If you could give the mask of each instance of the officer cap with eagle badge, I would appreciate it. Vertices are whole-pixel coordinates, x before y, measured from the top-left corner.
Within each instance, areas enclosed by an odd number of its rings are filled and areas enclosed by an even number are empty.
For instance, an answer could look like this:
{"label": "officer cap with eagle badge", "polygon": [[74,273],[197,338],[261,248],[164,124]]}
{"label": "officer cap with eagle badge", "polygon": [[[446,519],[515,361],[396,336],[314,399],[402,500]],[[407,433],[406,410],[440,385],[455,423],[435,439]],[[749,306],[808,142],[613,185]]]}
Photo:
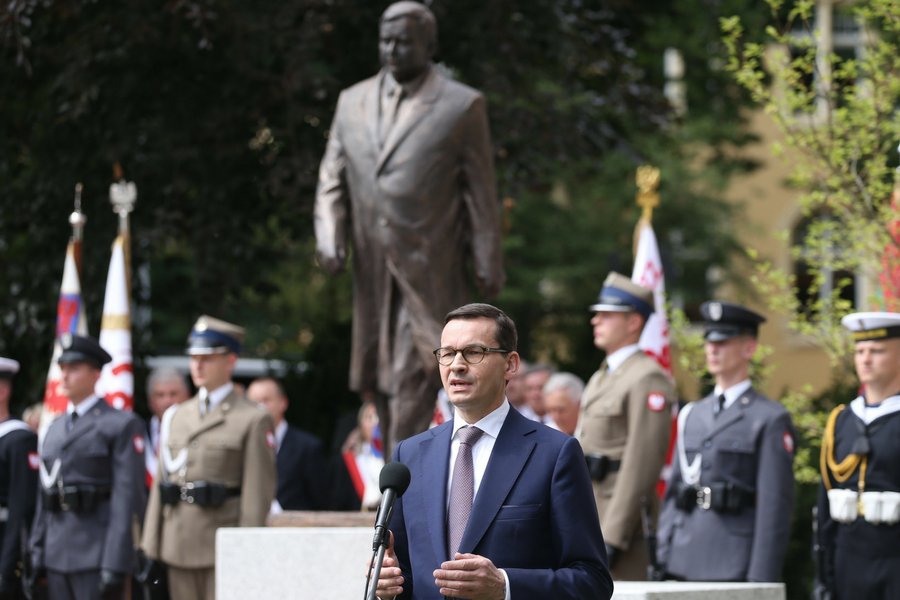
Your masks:
{"label": "officer cap with eagle badge", "polygon": [[86,363],[98,369],[102,369],[103,365],[111,361],[112,357],[102,347],[96,340],[90,337],[76,334],[64,333],[58,338],[63,352],[57,360],[58,364]]}
{"label": "officer cap with eagle badge", "polygon": [[231,353],[239,354],[245,337],[245,328],[202,314],[195,323],[188,339],[188,346],[186,351],[187,355],[206,355]]}
{"label": "officer cap with eagle badge", "polygon": [[646,319],[654,312],[654,302],[653,291],[634,282],[627,277],[615,272],[610,272],[605,281],[599,295],[597,302],[589,307],[590,312],[636,312],[640,314]]}
{"label": "officer cap with eagle badge", "polygon": [[19,362],[13,359],[2,357],[0,357],[0,380],[11,380],[15,374],[19,371],[20,367]]}
{"label": "officer cap with eagle badge", "polygon": [[744,335],[756,338],[758,334],[759,325],[767,321],[763,316],[743,306],[732,303],[716,301],[709,301],[703,303],[699,309],[704,320],[704,340],[711,342],[724,341],[733,337]]}
{"label": "officer cap with eagle badge", "polygon": [[859,312],[845,315],[841,321],[842,325],[850,331],[854,342],[888,339],[900,337],[900,313],[884,312]]}

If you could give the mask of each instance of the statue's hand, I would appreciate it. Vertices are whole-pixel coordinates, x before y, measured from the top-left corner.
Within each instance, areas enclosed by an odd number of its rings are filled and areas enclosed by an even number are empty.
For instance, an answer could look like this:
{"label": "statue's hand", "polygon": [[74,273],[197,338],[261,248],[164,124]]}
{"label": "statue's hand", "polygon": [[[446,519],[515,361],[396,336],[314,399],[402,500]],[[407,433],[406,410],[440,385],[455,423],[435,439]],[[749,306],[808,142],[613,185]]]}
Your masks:
{"label": "statue's hand", "polygon": [[330,274],[334,275],[343,271],[345,263],[345,258],[342,252],[335,255],[326,255],[318,251],[315,256],[320,267]]}
{"label": "statue's hand", "polygon": [[489,279],[479,277],[477,281],[478,287],[484,297],[489,300],[496,298],[502,289],[504,283],[505,277],[502,276]]}

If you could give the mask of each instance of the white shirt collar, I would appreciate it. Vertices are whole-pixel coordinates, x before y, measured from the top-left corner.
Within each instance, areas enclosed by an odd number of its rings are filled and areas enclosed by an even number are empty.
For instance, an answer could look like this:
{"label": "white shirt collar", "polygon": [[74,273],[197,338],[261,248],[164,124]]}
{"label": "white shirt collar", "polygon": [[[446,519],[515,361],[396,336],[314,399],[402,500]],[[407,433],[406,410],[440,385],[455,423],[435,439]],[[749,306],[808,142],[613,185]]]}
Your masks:
{"label": "white shirt collar", "polygon": [[627,359],[640,350],[640,349],[638,344],[630,344],[619,349],[607,355],[606,361],[609,372],[612,372],[624,363]]}
{"label": "white shirt collar", "polygon": [[[212,391],[207,390],[206,396],[209,398],[209,409],[211,411],[223,401],[232,391],[234,386],[232,382],[229,382]],[[201,388],[200,396],[202,400],[204,395],[202,390],[206,388]]]}
{"label": "white shirt collar", "polygon": [[877,419],[895,412],[900,411],[900,394],[886,398],[878,406],[871,406],[867,405],[863,396],[860,396],[853,400],[850,405],[851,409],[866,425],[870,424]]}
{"label": "white shirt collar", "polygon": [[[486,434],[496,439],[509,412],[511,406],[506,397],[499,407],[472,425],[482,430]],[[454,408],[453,432],[450,439],[456,439],[457,431],[468,424],[459,413],[458,409]]]}
{"label": "white shirt collar", "polygon": [[718,385],[716,385],[713,392],[716,397],[724,393],[725,397],[725,401],[723,409],[726,409],[736,402],[752,385],[751,380],[748,378],[724,390]]}
{"label": "white shirt collar", "polygon": [[77,405],[75,405],[69,400],[67,407],[67,414],[70,415],[74,412],[76,412],[80,418],[85,415],[91,408],[93,408],[100,399],[97,395],[91,395]]}
{"label": "white shirt collar", "polygon": [[286,420],[282,420],[275,428],[274,432],[276,441],[276,454],[281,446],[286,435],[288,429],[288,425]]}

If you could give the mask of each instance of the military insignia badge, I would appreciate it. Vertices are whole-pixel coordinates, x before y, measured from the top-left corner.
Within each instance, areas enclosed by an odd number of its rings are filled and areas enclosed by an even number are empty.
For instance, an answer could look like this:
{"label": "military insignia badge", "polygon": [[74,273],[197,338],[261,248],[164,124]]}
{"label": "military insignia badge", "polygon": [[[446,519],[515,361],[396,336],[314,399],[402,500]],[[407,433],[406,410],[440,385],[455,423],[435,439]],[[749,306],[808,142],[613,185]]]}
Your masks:
{"label": "military insignia badge", "polygon": [[73,339],[72,334],[68,332],[65,332],[60,335],[60,343],[63,350],[67,350],[70,349],[73,343]]}
{"label": "military insignia badge", "polygon": [[785,449],[788,453],[793,454],[794,450],[794,442],[793,437],[789,432],[785,431],[783,435],[783,444]]}
{"label": "military insignia badge", "polygon": [[721,303],[717,302],[711,302],[708,307],[708,309],[711,320],[718,321],[722,318],[723,314],[723,308]]}
{"label": "military insignia badge", "polygon": [[143,454],[145,447],[144,438],[137,435],[133,437],[133,445],[135,452],[139,454]]}
{"label": "military insignia badge", "polygon": [[662,392],[652,392],[648,395],[647,402],[647,406],[651,411],[656,412],[661,412],[665,408],[666,404],[665,397]]}
{"label": "military insignia badge", "polygon": [[267,431],[266,434],[266,441],[268,446],[273,449],[275,448],[276,442],[274,433],[271,431]]}

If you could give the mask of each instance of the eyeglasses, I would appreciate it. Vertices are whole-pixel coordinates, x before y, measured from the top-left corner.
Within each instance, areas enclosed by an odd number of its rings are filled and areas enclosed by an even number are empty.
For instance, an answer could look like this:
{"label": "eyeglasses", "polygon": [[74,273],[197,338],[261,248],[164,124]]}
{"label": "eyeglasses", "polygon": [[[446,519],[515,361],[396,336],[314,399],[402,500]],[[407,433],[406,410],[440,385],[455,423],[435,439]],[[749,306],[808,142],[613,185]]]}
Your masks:
{"label": "eyeglasses", "polygon": [[449,347],[444,347],[434,350],[433,353],[439,364],[445,366],[450,366],[458,353],[462,354],[463,360],[467,363],[472,365],[481,363],[487,353],[495,353],[508,354],[510,351],[498,348],[490,348],[478,345],[471,345],[460,349]]}

